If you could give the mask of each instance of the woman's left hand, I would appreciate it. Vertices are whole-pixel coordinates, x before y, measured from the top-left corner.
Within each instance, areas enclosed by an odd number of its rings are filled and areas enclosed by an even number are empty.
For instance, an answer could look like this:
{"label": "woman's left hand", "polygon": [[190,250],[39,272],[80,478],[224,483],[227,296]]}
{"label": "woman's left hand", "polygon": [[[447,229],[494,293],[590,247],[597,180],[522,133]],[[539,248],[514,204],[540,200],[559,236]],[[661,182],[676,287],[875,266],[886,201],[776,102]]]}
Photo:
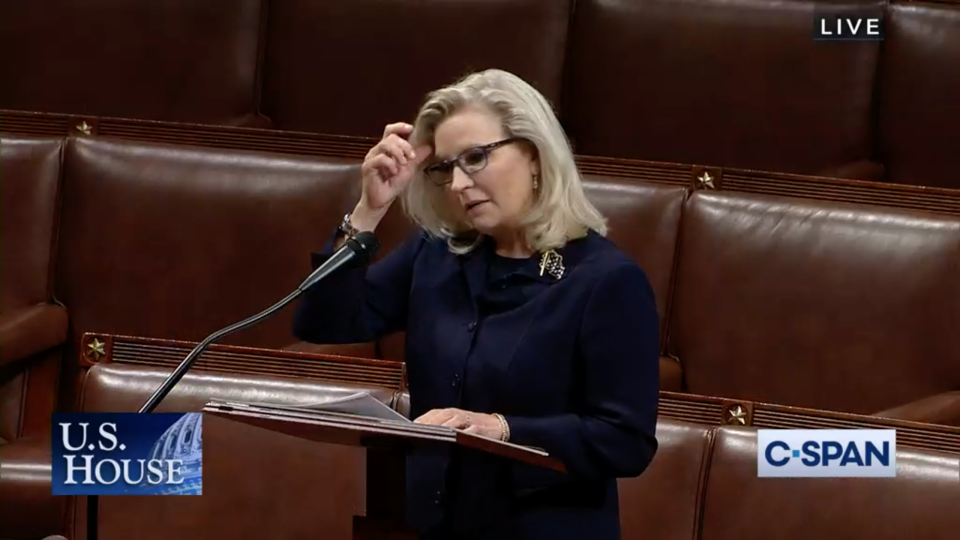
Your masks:
{"label": "woman's left hand", "polygon": [[502,430],[499,420],[491,414],[478,413],[455,408],[447,408],[445,409],[435,409],[428,412],[416,419],[415,423],[446,426],[498,440],[501,438]]}

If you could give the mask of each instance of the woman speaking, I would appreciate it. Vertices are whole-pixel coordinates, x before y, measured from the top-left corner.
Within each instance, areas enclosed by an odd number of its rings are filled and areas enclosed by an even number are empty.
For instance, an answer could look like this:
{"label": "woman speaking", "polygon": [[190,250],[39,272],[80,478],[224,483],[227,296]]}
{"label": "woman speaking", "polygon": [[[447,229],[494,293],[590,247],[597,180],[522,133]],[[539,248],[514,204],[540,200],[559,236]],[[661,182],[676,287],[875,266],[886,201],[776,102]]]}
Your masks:
{"label": "woman speaking", "polygon": [[643,269],[606,239],[606,220],[586,198],[570,146],[547,100],[529,84],[507,72],[488,69],[430,94],[413,124],[390,124],[362,164],[362,196],[325,247],[312,257],[316,268],[353,234],[375,230],[397,198],[420,231],[375,264],[344,271],[310,289],[295,315],[294,333],[300,340],[325,344],[367,342],[404,330],[411,416],[416,422],[464,429],[486,437],[541,448],[565,464],[566,474],[516,463],[466,449],[413,451],[407,460],[407,520],[426,539],[620,539],[617,478],[640,476],[655,455],[658,394],[658,319],[653,292]]}

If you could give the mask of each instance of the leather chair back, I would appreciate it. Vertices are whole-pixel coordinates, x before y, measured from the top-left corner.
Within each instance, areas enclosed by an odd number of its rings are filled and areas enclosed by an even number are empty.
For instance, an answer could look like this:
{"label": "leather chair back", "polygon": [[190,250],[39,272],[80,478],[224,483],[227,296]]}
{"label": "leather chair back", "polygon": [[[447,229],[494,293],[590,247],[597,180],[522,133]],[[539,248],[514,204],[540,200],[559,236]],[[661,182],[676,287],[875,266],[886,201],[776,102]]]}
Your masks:
{"label": "leather chair back", "polygon": [[953,539],[960,528],[960,464],[958,455],[906,449],[897,449],[897,478],[757,478],[757,431],[749,428],[722,427],[717,430],[706,486],[700,540],[759,540],[763,539],[802,540],[813,538],[867,538],[877,540],[899,540],[909,538],[939,540]]}
{"label": "leather chair back", "polygon": [[539,89],[553,103],[559,105],[571,4],[570,0],[523,0],[501,1],[479,0],[408,0],[385,2],[378,0],[274,0],[270,2],[263,89],[262,112],[283,129],[380,137],[386,124],[403,121],[411,123],[427,92],[448,84],[473,71],[498,67],[515,73]]}
{"label": "leather chair back", "polygon": [[955,360],[960,354],[955,321],[960,320],[960,282],[956,279],[960,248],[960,218],[866,206],[755,195],[698,191],[687,200],[682,221],[675,300],[672,310],[669,347],[681,360],[689,390],[694,393],[868,414],[960,387],[960,373]]}
{"label": "leather chair back", "polygon": [[0,43],[4,61],[0,62],[0,80],[17,82],[0,85],[0,107],[20,110],[232,125],[254,123],[257,110],[261,23],[267,0],[166,0],[162,2],[141,2],[137,0],[20,0],[0,2],[0,20],[7,21]]}
{"label": "leather chair back", "polygon": [[[56,137],[41,137],[2,135],[0,139],[0,170],[2,174],[2,193],[0,197],[0,267],[2,271],[0,282],[0,315],[3,320],[5,338],[18,330],[18,311],[50,302],[52,298],[51,277],[60,185],[60,176],[63,139]],[[25,431],[45,431],[49,425],[49,416],[56,402],[56,384],[59,374],[59,357],[42,352],[43,358],[11,358],[8,365],[0,364],[0,440],[13,441]],[[11,344],[4,343],[0,346],[11,350]]]}
{"label": "leather chair back", "polygon": [[[88,331],[115,334],[198,341],[213,332],[262,311],[292,292],[310,272],[310,252],[320,249],[331,236],[346,208],[356,202],[352,192],[358,183],[358,168],[354,160],[274,156],[98,138],[70,138],[65,157],[65,181],[56,288],[58,296],[70,311],[72,335],[68,366],[75,370],[80,336]],[[222,339],[223,343],[282,348],[295,342],[291,329],[294,304],[267,320]]]}
{"label": "leather chair back", "polygon": [[[879,42],[851,42],[835,47],[812,41],[812,12],[823,4],[807,0],[791,0],[773,3],[762,0],[618,0],[581,0],[576,3],[566,70],[563,117],[579,153],[810,174],[819,173],[870,157],[874,82],[880,53]],[[883,9],[880,0],[844,0],[830,3],[831,7]]]}
{"label": "leather chair back", "polygon": [[639,478],[621,479],[619,483],[622,540],[689,540],[698,538],[700,516],[702,511],[707,472],[713,443],[713,429],[706,426],[660,418],[657,425],[658,451],[648,469]]}
{"label": "leather chair back", "polygon": [[[203,495],[176,497],[109,496],[100,499],[100,534],[102,538],[136,538],[145,540],[177,538],[307,538],[319,534],[328,539],[349,539],[353,515],[363,515],[365,507],[365,452],[357,448],[318,443],[280,434],[207,414],[203,420]],[[157,407],[155,413],[199,411],[211,399],[298,405],[306,405],[328,394],[365,390],[393,407],[394,390],[300,379],[217,373],[192,369]],[[171,371],[123,364],[102,364],[88,370],[83,389],[81,409],[86,412],[132,412],[138,410]],[[74,531],[85,531],[85,498],[76,498]]]}
{"label": "leather chair back", "polygon": [[[317,250],[330,238],[348,203],[348,194],[359,181],[356,163],[351,160],[272,156],[106,139],[71,138],[66,157],[66,179],[57,282],[58,295],[70,310],[75,338],[88,331],[198,341],[210,333],[269,307],[295,289],[310,272],[310,251]],[[275,347],[291,343],[292,305],[268,321],[228,337],[222,342]]]}
{"label": "leather chair back", "polygon": [[663,185],[601,176],[587,176],[585,180],[585,189],[590,200],[608,220],[608,238],[628,255],[635,259],[647,274],[653,288],[661,321],[661,337],[666,338],[666,318],[671,296],[672,277],[675,269],[676,245],[679,235],[682,207],[688,191],[680,186]]}
{"label": "leather chair back", "polygon": [[955,127],[960,121],[960,69],[955,68],[960,64],[960,5],[947,3],[896,1],[889,5],[885,22],[885,39],[883,47],[883,67],[878,88],[879,116],[879,154],[887,169],[889,182],[955,188],[960,187],[960,171],[955,162],[957,137]]}
{"label": "leather chair back", "polygon": [[52,252],[57,215],[57,206],[60,182],[60,165],[62,154],[63,138],[25,136],[4,134],[0,138],[0,167],[3,173],[0,203],[0,259],[3,270],[3,278],[0,282],[0,313],[49,301],[51,297]]}

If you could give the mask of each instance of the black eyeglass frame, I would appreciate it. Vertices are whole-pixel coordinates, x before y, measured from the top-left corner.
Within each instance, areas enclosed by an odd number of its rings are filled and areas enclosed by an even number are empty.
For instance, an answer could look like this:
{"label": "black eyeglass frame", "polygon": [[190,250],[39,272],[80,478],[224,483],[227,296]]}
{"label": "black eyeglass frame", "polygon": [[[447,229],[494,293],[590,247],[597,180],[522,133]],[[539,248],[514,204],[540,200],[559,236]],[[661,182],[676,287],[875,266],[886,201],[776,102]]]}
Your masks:
{"label": "black eyeglass frame", "polygon": [[[435,185],[442,187],[452,182],[453,178],[452,171],[455,166],[459,167],[465,174],[471,175],[481,171],[488,165],[489,161],[490,153],[498,148],[512,143],[524,141],[522,137],[510,137],[501,140],[483,145],[472,147],[464,150],[455,157],[428,165],[423,170],[426,177]],[[463,163],[464,157],[469,154],[478,150],[482,152],[483,158],[482,164],[478,167],[468,166]],[[444,181],[437,181],[438,172]]]}

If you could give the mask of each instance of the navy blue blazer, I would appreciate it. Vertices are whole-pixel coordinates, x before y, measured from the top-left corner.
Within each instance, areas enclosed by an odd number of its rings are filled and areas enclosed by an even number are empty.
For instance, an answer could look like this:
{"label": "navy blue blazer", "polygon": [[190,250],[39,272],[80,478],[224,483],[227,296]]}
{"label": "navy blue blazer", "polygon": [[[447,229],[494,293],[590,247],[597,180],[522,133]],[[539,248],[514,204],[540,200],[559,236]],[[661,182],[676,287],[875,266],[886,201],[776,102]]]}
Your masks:
{"label": "navy blue blazer", "polygon": [[[481,301],[487,290],[487,268],[493,254],[492,241],[466,255],[453,255],[443,241],[419,232],[375,264],[335,274],[306,293],[295,316],[294,335],[312,343],[348,343],[372,341],[397,331],[406,331],[406,358],[412,419],[436,408],[456,407],[478,412],[503,414],[509,423],[512,443],[540,447],[565,463],[567,474],[511,462],[469,451],[416,451],[408,458],[407,520],[427,538],[467,537],[462,530],[475,531],[468,537],[611,540],[620,538],[619,505],[616,478],[640,476],[654,456],[659,383],[659,323],[653,291],[643,270],[609,241],[593,232],[558,249],[566,272],[559,278],[534,273],[526,285],[530,299],[521,306],[484,316]],[[311,258],[315,268],[331,255],[331,242]]]}

